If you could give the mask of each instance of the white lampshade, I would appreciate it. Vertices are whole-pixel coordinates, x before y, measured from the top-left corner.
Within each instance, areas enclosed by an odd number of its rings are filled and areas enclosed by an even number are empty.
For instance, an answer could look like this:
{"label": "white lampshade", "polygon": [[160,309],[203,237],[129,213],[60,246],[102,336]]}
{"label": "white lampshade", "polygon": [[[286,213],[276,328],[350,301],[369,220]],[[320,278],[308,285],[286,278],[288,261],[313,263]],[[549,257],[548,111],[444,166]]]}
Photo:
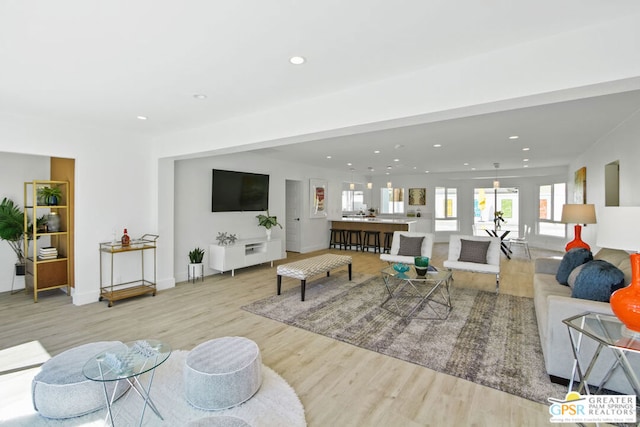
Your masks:
{"label": "white lampshade", "polygon": [[632,251],[640,251],[640,225],[638,222],[640,218],[640,207],[605,207],[600,210],[597,234],[597,246],[602,247]]}
{"label": "white lampshade", "polygon": [[562,211],[561,222],[569,224],[596,224],[596,216],[594,204],[564,204]]}

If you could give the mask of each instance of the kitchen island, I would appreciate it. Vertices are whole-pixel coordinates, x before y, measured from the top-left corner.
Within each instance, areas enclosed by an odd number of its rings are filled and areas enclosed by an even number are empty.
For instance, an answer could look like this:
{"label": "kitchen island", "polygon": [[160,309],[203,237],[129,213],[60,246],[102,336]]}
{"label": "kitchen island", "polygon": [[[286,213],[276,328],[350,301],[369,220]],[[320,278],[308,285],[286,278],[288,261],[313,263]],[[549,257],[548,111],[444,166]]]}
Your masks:
{"label": "kitchen island", "polygon": [[384,232],[403,231],[415,231],[417,220],[413,219],[399,219],[385,218],[366,217],[362,218],[343,218],[339,220],[331,220],[331,228],[346,230],[373,231],[380,231],[382,235]]}

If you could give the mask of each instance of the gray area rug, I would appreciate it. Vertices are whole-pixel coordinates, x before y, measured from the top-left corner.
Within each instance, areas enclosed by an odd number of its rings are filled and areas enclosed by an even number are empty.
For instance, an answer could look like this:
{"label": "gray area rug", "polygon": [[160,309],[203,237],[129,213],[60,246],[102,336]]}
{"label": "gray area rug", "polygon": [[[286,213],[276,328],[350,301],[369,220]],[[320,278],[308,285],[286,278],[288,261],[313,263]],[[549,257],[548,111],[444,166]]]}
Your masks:
{"label": "gray area rug", "polygon": [[[547,404],[547,397],[563,398],[567,388],[550,382],[545,370],[532,299],[451,286],[451,297],[453,309],[446,320],[405,320],[379,306],[387,294],[380,276],[354,275],[352,283],[348,281],[346,272],[339,271],[333,276],[314,280],[307,284],[306,301],[300,301],[300,291],[298,287],[242,307],[247,311],[341,341],[416,364],[534,401]],[[429,308],[418,309],[417,315],[427,317],[432,315]]]}

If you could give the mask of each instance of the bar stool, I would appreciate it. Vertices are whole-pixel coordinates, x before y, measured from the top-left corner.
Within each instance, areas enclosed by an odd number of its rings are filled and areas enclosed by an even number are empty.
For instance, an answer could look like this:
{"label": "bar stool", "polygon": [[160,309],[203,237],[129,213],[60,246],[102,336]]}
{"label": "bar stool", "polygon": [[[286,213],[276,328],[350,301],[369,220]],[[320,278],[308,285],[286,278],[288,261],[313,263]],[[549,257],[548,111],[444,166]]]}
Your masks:
{"label": "bar stool", "polygon": [[[363,253],[366,249],[373,248],[375,253],[381,251],[380,242],[380,231],[375,231],[365,230],[364,233],[362,248]],[[370,241],[373,237],[373,243]]]}
{"label": "bar stool", "polygon": [[346,234],[345,249],[347,248],[352,249],[354,245],[357,251],[358,250],[362,249],[362,235],[360,230],[346,230]]}
{"label": "bar stool", "polygon": [[346,230],[340,229],[336,229],[332,228],[331,230],[329,248],[336,248],[336,244],[338,247],[338,249],[342,249],[342,246],[345,246],[346,251],[346,238],[345,234]]}
{"label": "bar stool", "polygon": [[390,253],[390,251],[392,243],[393,236],[393,232],[386,231],[388,232],[384,232],[384,247],[383,249],[384,253]]}

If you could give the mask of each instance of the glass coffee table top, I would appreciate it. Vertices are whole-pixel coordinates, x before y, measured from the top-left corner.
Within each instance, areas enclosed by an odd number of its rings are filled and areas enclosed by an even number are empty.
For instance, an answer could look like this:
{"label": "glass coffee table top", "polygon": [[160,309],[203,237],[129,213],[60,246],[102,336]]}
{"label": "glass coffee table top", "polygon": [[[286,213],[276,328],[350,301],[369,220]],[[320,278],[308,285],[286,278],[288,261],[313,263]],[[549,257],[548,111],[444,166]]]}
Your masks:
{"label": "glass coffee table top", "polygon": [[155,368],[167,360],[171,353],[171,348],[169,344],[156,340],[141,340],[117,345],[91,358],[83,367],[83,374],[89,379],[95,381],[115,381],[143,374]]}
{"label": "glass coffee table top", "polygon": [[452,308],[449,290],[452,274],[449,270],[430,271],[423,275],[418,275],[414,266],[410,266],[409,270],[405,272],[397,272],[391,265],[380,271],[388,294],[386,299],[382,302],[381,307],[407,320],[415,319],[430,320],[443,320],[447,318]]}

